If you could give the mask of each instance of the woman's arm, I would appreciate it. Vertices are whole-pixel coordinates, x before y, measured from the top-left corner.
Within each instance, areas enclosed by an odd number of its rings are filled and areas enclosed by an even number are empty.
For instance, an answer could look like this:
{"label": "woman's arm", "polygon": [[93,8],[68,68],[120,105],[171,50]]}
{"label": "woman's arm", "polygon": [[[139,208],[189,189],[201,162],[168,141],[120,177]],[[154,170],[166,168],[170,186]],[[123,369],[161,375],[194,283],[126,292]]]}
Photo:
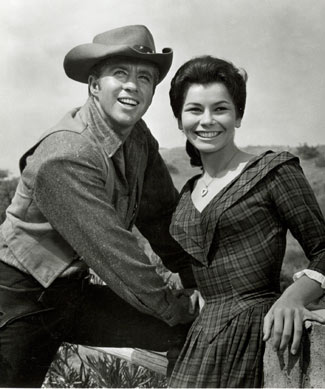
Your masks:
{"label": "woman's arm", "polygon": [[[304,250],[306,257],[310,260],[309,269],[325,275],[325,222],[313,191],[303,173],[299,163],[295,160],[280,166],[273,176],[269,188],[278,217],[298,241]],[[304,275],[287,288],[282,295],[273,305],[265,318],[264,329],[264,341],[270,338],[272,326],[274,330],[273,346],[275,350],[283,350],[292,338],[291,352],[296,353],[299,346],[303,328],[303,321],[308,320],[315,320],[325,324],[325,320],[306,309],[307,305],[321,296],[324,292],[321,283]]]}

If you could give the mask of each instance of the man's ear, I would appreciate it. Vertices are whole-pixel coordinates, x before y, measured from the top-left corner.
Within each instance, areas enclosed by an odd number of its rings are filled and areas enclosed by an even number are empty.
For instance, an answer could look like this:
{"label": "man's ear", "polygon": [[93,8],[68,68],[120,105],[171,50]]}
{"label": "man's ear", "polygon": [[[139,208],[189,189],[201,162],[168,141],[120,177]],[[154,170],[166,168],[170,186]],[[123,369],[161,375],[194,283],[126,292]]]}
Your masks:
{"label": "man's ear", "polygon": [[90,75],[88,79],[88,85],[89,95],[96,96],[97,96],[98,92],[100,88],[99,81],[100,80],[92,75]]}
{"label": "man's ear", "polygon": [[178,126],[179,130],[183,131],[183,128],[182,124],[181,119],[177,119]]}

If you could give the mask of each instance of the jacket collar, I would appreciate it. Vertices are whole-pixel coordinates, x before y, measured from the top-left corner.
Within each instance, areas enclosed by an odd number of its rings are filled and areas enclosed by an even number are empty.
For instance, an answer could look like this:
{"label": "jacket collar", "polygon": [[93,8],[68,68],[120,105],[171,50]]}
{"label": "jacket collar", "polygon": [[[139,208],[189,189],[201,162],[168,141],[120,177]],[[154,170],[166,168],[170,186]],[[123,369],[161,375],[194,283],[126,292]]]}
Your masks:
{"label": "jacket collar", "polygon": [[83,107],[77,112],[82,121],[88,125],[88,127],[92,134],[104,147],[107,152],[109,157],[112,157],[123,142],[120,138],[118,133],[111,128],[104,120],[101,115],[94,101],[93,97],[89,97],[87,101]]}

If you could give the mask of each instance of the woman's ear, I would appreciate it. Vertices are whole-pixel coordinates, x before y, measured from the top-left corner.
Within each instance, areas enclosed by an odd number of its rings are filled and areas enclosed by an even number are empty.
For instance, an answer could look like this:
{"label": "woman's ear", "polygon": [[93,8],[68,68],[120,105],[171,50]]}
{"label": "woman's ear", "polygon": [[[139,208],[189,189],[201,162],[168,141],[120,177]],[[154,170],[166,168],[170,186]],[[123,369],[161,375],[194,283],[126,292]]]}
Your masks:
{"label": "woman's ear", "polygon": [[240,128],[241,124],[242,118],[237,118],[235,122],[235,128]]}
{"label": "woman's ear", "polygon": [[183,131],[183,128],[182,124],[181,119],[177,119],[178,126],[179,130]]}

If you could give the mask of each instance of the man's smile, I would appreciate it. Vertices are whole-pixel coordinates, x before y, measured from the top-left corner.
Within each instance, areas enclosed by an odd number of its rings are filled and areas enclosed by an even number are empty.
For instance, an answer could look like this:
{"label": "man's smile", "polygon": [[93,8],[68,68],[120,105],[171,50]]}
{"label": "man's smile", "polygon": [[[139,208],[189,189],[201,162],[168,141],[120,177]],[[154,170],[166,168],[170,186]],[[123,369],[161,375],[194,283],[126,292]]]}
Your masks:
{"label": "man's smile", "polygon": [[123,98],[123,97],[121,98],[116,99],[122,104],[126,106],[130,106],[134,107],[138,105],[139,103],[140,102],[132,98],[125,98],[127,97]]}

